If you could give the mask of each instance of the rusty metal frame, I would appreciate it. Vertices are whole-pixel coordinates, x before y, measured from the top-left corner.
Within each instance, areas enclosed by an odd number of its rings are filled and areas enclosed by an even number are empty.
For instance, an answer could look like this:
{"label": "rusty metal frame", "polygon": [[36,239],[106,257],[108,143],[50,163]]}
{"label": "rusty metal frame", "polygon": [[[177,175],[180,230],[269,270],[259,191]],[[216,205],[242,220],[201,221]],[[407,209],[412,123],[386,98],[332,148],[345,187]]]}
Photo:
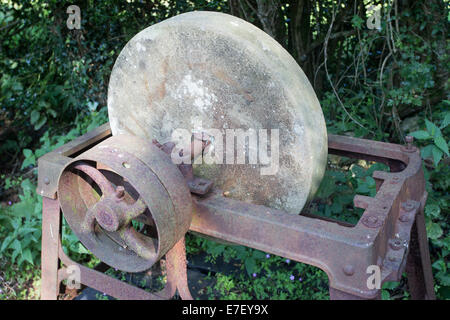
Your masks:
{"label": "rusty metal frame", "polygon": [[[424,217],[424,207],[427,196],[419,150],[409,143],[405,146],[329,134],[329,153],[384,163],[390,167],[391,172],[375,171],[373,175],[377,186],[376,197],[355,195],[354,206],[365,209],[357,225],[352,226],[341,222],[310,215],[290,215],[281,211],[262,206],[245,203],[228,198],[219,190],[213,190],[205,196],[192,195],[195,208],[190,232],[246,246],[315,266],[325,271],[329,275],[330,299],[380,299],[380,289],[368,289],[367,282],[370,275],[368,266],[379,266],[382,281],[399,281],[404,270],[407,274],[409,290],[413,299],[435,299],[432,273]],[[172,297],[177,288],[182,298],[190,298],[186,280],[186,266],[184,258],[184,240],[180,241],[166,256],[169,267],[174,269],[163,294],[152,294],[112,278],[98,271],[87,268],[70,260],[61,249],[60,236],[61,212],[57,198],[57,179],[63,167],[74,157],[112,135],[108,124],[106,124],[39,158],[38,193],[43,196],[42,265],[42,299],[56,299],[61,281],[67,276],[67,265],[77,264],[81,271],[81,283],[121,299],[156,299]],[[59,268],[60,261],[65,267]]]}

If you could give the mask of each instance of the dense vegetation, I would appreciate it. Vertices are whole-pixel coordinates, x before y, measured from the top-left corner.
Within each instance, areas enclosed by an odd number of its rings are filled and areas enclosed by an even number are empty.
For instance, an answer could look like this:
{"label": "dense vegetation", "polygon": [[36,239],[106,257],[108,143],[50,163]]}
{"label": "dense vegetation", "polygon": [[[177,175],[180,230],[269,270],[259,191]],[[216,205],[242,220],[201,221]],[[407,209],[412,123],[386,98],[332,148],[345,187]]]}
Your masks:
{"label": "dense vegetation", "polygon": [[[123,1],[77,1],[82,17],[80,30],[69,30],[66,25],[68,4],[61,1],[26,1],[0,0],[0,202],[0,299],[37,298],[39,285],[41,198],[35,194],[36,158],[107,121],[106,108],[107,85],[112,66],[120,50],[131,37],[144,28],[179,13],[195,10],[221,11],[238,16],[258,26],[279,41],[295,58],[308,76],[321,102],[329,132],[403,144],[407,134],[412,134],[421,148],[429,195],[425,210],[437,297],[444,299],[450,298],[449,254],[450,250],[449,226],[450,180],[448,138],[450,129],[449,68],[449,42],[447,37],[450,17],[448,0],[415,1],[411,0],[317,0],[265,1],[261,0]],[[216,285],[207,293],[230,298],[326,298],[326,275],[314,268],[248,249],[223,245],[189,236],[187,249],[191,253],[207,251],[207,259],[237,259],[247,272],[233,276],[216,273]],[[355,222],[358,213],[350,210],[354,193],[372,194],[375,188],[371,173],[378,165],[339,158],[330,158],[336,169],[329,170],[319,191],[314,213]],[[63,244],[72,254],[91,262],[95,260],[67,229]],[[407,298],[403,281],[399,286],[386,283],[383,298]],[[376,13],[379,9],[381,19],[379,28],[369,29],[366,21]]]}

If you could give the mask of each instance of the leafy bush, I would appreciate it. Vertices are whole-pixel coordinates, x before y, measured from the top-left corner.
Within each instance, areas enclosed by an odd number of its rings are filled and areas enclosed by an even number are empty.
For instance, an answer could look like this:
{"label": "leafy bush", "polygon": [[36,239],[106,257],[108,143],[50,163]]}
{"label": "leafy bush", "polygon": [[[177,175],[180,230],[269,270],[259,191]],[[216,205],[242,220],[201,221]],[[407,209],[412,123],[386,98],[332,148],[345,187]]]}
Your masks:
{"label": "leafy bush", "polygon": [[[425,210],[426,226],[428,238],[431,240],[431,246],[432,264],[436,282],[437,297],[450,299],[450,281],[448,256],[450,252],[450,236],[448,235],[449,229],[450,196],[448,192],[450,185],[450,168],[448,164],[449,154],[448,143],[450,115],[450,111],[445,111],[440,114],[439,120],[436,124],[424,118],[425,126],[424,130],[420,130],[410,133],[416,138],[421,146],[421,154],[424,161],[424,169],[427,182],[426,189],[429,194]],[[450,102],[444,101],[446,105]]]}
{"label": "leafy bush", "polygon": [[17,263],[19,268],[25,261],[33,265],[40,261],[40,254],[41,222],[40,216],[42,208],[42,198],[38,196],[35,191],[35,187],[28,178],[21,182],[21,188],[24,194],[19,196],[21,201],[4,210],[0,216],[1,225],[0,226],[0,231],[3,240],[0,249],[0,258],[5,257],[13,264]]}

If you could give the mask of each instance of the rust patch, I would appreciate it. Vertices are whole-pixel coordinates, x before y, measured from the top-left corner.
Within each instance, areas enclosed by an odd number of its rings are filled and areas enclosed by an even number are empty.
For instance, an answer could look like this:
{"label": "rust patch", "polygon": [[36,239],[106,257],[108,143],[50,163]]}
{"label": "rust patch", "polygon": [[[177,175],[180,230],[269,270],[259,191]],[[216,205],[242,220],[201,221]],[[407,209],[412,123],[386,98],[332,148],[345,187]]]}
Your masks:
{"label": "rust patch", "polygon": [[144,82],[145,88],[148,94],[149,106],[151,106],[153,102],[158,102],[162,100],[165,96],[166,94],[166,85],[168,69],[168,65],[167,56],[163,61],[160,69],[162,77],[163,80],[158,84],[156,85],[155,86],[153,90],[151,88],[148,79],[144,79]]}
{"label": "rust patch", "polygon": [[253,102],[254,100],[253,96],[247,91],[243,89],[242,88],[235,80],[230,77],[227,73],[220,69],[213,69],[212,71],[215,76],[219,79],[231,86],[237,89],[240,94],[249,102]]}

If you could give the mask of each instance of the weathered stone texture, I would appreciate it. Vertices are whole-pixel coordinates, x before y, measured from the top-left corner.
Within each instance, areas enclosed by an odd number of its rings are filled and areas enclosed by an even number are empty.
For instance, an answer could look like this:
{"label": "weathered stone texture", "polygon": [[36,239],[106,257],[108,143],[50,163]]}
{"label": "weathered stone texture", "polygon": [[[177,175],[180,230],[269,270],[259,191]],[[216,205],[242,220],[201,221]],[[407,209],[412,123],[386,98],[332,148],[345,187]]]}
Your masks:
{"label": "weathered stone texture", "polygon": [[292,57],[271,37],[256,27],[238,18],[225,14],[210,12],[192,12],[182,14],[146,28],[130,40],[119,56],[114,66],[110,81],[108,95],[108,111],[113,134],[130,133],[150,140],[155,139],[163,143],[170,140],[173,130],[179,128],[194,130],[213,128],[223,130],[225,139],[225,129],[279,129],[280,149],[279,170],[275,175],[260,175],[260,164],[226,165],[195,165],[195,172],[200,176],[214,180],[216,185],[226,191],[234,198],[285,210],[291,213],[298,213],[317,190],[325,169],[327,153],[327,137],[325,123],[319,102],[306,76]]}

